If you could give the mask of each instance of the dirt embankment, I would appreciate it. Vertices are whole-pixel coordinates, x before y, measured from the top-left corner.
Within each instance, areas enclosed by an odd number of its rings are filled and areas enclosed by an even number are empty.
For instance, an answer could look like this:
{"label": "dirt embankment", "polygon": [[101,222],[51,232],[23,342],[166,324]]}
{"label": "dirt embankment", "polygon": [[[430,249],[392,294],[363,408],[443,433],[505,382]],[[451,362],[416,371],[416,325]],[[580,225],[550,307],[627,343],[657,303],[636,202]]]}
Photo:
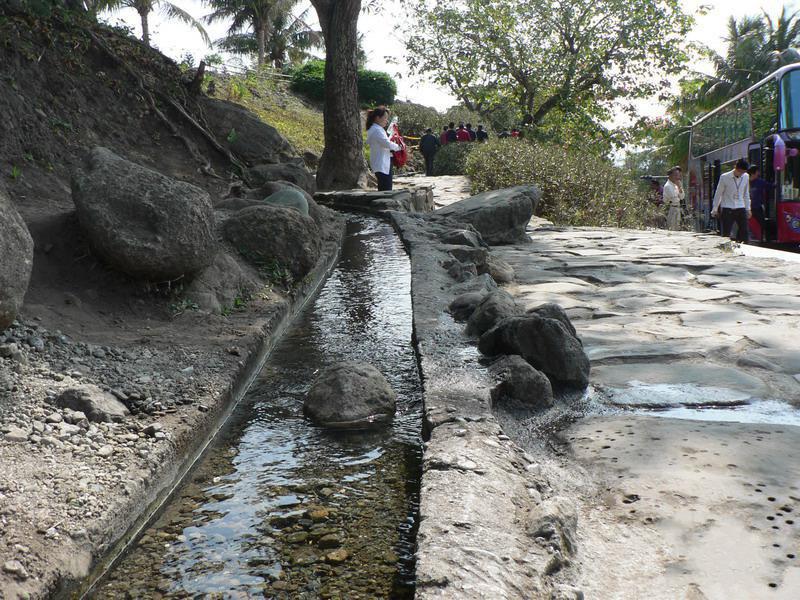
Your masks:
{"label": "dirt embankment", "polygon": [[[172,482],[188,457],[198,450],[241,393],[273,342],[337,256],[342,222],[327,209],[314,208],[320,231],[320,259],[302,281],[287,282],[282,271],[251,268],[261,286],[254,292],[238,295],[218,313],[197,310],[197,304],[183,293],[190,281],[143,281],[113,270],[95,253],[77,220],[71,195],[71,178],[91,148],[102,145],[124,158],[207,191],[215,208],[227,195],[232,180],[259,161],[232,156],[230,144],[244,145],[246,136],[232,141],[211,133],[201,99],[190,92],[191,74],[185,76],[173,61],[112,29],[92,24],[5,14],[0,19],[0,170],[11,201],[26,222],[34,240],[33,273],[19,318],[0,336],[0,598],[41,597],[69,589],[120,538],[145,507]],[[96,422],[85,413],[56,405],[65,389],[93,387],[114,395],[132,414],[118,422]],[[284,139],[267,134],[274,147],[255,149],[283,158],[291,149]]]}

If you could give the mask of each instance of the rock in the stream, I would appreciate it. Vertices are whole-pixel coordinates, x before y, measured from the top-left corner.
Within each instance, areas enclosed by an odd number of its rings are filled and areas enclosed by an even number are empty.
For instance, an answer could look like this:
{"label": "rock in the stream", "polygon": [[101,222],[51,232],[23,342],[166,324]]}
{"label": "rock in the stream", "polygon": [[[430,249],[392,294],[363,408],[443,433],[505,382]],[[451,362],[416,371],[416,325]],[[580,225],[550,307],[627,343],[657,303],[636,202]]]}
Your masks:
{"label": "rock in the stream", "polygon": [[550,407],[553,403],[553,394],[551,384],[547,376],[533,367],[521,357],[516,355],[512,355],[501,358],[490,366],[490,374],[499,382],[491,391],[493,405],[518,410],[538,410]]}
{"label": "rock in the stream", "polygon": [[387,381],[380,371],[370,364],[349,361],[335,364],[325,369],[312,385],[304,404],[304,412],[317,424],[332,428],[365,428],[389,421],[394,417],[396,402],[396,395]]}
{"label": "rock in the stream", "polygon": [[490,253],[489,253],[483,266],[477,270],[480,273],[488,273],[498,284],[511,283],[514,279],[515,273],[513,267],[506,261]]}
{"label": "rock in the stream", "polygon": [[259,205],[240,210],[224,223],[225,236],[241,254],[247,260],[257,266],[272,268],[276,266],[288,269],[296,280],[302,279],[316,264],[321,252],[321,242],[319,229],[313,219],[292,209],[265,205]]}
{"label": "rock in the stream", "polygon": [[0,332],[7,328],[14,320],[23,302],[24,297],[27,290],[32,268],[34,244],[26,225],[0,184],[0,258],[0,306]]}
{"label": "rock in the stream", "polygon": [[512,296],[507,292],[503,290],[497,290],[486,295],[476,307],[467,321],[466,333],[469,335],[480,336],[504,319],[513,316],[522,314],[523,308],[517,304]]}
{"label": "rock in the stream", "polygon": [[83,170],[73,175],[72,196],[80,223],[97,255],[111,265],[132,276],[152,280],[167,280],[196,273],[210,264],[216,252],[214,213],[209,195],[196,186],[176,180],[122,158],[105,148],[97,147],[90,152]]}
{"label": "rock in the stream", "polygon": [[543,317],[535,313],[520,316],[514,316],[504,319],[481,336],[478,347],[483,354],[490,356],[502,354],[513,354],[520,355],[534,367],[543,372],[554,382],[584,388],[589,382],[590,364],[581,343],[560,320]]}
{"label": "rock in the stream", "polygon": [[541,196],[539,189],[533,185],[526,185],[485,192],[455,203],[434,212],[434,219],[446,219],[470,224],[480,233],[483,241],[491,245],[525,243],[530,241],[525,231]]}
{"label": "rock in the stream", "polygon": [[130,414],[128,410],[114,395],[105,392],[91,383],[77,387],[69,388],[65,390],[55,398],[55,404],[60,407],[67,408],[84,413],[90,421],[101,422],[121,421]]}

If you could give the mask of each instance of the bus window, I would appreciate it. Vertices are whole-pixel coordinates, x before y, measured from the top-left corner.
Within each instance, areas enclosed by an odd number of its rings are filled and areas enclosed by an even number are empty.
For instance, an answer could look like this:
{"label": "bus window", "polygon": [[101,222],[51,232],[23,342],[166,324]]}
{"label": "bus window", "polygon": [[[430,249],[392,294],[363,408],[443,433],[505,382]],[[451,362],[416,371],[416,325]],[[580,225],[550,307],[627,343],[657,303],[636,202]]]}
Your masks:
{"label": "bus window", "polygon": [[751,93],[752,118],[753,124],[753,132],[756,140],[762,140],[767,136],[777,130],[778,112],[777,89],[777,83],[774,81],[769,81]]}
{"label": "bus window", "polygon": [[781,181],[782,200],[786,201],[796,201],[800,200],[800,156],[787,156],[786,166],[782,174]]}
{"label": "bus window", "polygon": [[780,119],[781,129],[796,129],[800,128],[800,71],[789,71],[781,80],[781,110]]}
{"label": "bus window", "polygon": [[692,155],[697,157],[738,142],[750,139],[752,135],[748,98],[744,96],[700,123],[694,128],[692,140]]}

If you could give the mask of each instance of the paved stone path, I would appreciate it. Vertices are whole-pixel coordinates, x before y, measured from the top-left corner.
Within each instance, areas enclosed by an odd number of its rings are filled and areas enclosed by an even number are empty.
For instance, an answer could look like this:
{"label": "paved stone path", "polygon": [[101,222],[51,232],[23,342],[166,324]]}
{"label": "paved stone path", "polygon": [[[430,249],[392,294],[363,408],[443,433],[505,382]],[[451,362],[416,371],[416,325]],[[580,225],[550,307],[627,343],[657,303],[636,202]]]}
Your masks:
{"label": "paved stone path", "polygon": [[[591,360],[590,414],[561,433],[568,464],[585,469],[586,477],[560,490],[577,501],[579,517],[577,566],[568,578],[589,597],[670,599],[798,598],[800,591],[800,527],[793,521],[800,510],[800,395],[800,270],[795,262],[778,259],[779,253],[761,252],[749,257],[723,248],[722,238],[678,232],[540,227],[533,230],[531,245],[491,249],[515,268],[516,281],[506,289],[529,307],[555,301],[567,310]],[[541,444],[540,432],[532,423],[512,424],[506,431],[526,448]]]}
{"label": "paved stone path", "polygon": [[397,177],[394,181],[399,188],[408,185],[415,185],[432,186],[434,194],[434,201],[437,208],[443,207],[463,199],[471,195],[471,192],[469,179],[463,176],[439,176],[435,177],[417,176],[410,177]]}

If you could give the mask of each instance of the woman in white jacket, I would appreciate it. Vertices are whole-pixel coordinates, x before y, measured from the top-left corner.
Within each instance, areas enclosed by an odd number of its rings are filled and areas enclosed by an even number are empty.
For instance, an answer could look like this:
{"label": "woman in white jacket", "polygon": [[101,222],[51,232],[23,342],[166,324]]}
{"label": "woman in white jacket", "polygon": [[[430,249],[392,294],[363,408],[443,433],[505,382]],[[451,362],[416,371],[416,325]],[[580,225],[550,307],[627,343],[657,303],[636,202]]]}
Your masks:
{"label": "woman in white jacket", "polygon": [[391,151],[397,151],[401,149],[399,145],[391,141],[386,131],[386,127],[389,122],[389,111],[384,107],[378,107],[368,112],[366,121],[367,137],[366,141],[370,148],[370,166],[376,176],[378,183],[378,191],[392,191],[392,176]]}

